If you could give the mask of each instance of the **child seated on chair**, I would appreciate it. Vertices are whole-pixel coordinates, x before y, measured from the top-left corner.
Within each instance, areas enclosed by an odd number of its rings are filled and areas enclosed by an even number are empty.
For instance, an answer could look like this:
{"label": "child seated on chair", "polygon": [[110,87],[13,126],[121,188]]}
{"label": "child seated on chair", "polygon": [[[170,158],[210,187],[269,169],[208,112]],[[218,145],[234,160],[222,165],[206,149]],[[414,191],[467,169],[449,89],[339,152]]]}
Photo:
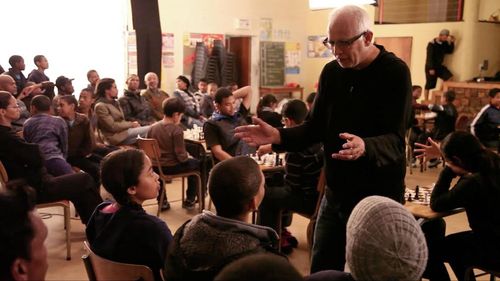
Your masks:
{"label": "child seated on chair", "polygon": [[196,216],[182,225],[175,234],[174,241],[170,247],[167,256],[167,262],[165,266],[165,279],[173,281],[180,280],[212,280],[224,266],[235,260],[247,255],[267,252],[274,253],[278,237],[275,231],[270,228],[247,223],[250,213],[258,208],[264,196],[264,176],[256,162],[249,157],[239,156],[218,163],[211,171],[208,186],[210,196],[217,210],[217,215],[207,211]]}
{"label": "child seated on chair", "polygon": [[[273,184],[266,185],[266,194],[259,211],[259,224],[267,226],[279,231],[280,210],[284,210],[295,211],[303,214],[312,215],[314,214],[318,198],[317,186],[319,177],[323,163],[323,152],[322,145],[318,143],[309,147],[302,151],[298,152],[288,152],[285,157],[285,172],[283,183]],[[300,125],[305,119],[308,113],[306,105],[303,101],[296,99],[290,101],[283,106],[282,115],[284,119],[285,127],[289,128]],[[282,231],[281,248],[284,253],[291,251],[293,246],[297,247],[297,241],[284,227],[291,225],[291,216],[282,224]],[[259,147],[258,153],[261,155],[271,151],[271,144]]]}
{"label": "child seated on chair", "polygon": [[[160,152],[160,163],[163,173],[168,175],[172,175],[200,170],[200,162],[198,159],[190,158],[186,150],[184,141],[183,130],[180,123],[185,107],[183,100],[173,97],[165,100],[162,105],[164,115],[164,119],[153,124],[147,134],[147,137],[156,139],[158,143]],[[191,209],[194,208],[196,194],[197,176],[188,176],[188,187],[186,193],[187,199],[182,203],[183,208]]]}
{"label": "child seated on chair", "polygon": [[172,234],[165,222],[154,216],[147,214],[141,205],[145,200],[157,198],[159,189],[159,176],[153,171],[151,161],[141,150],[133,149],[113,151],[103,159],[101,167],[101,178],[102,184],[107,191],[112,194],[116,202],[104,202],[97,207],[90,219],[86,229],[86,235],[92,249],[96,254],[104,258],[118,262],[144,265],[149,267],[153,272],[156,280],[161,280],[160,270],[165,261],[167,249],[172,239]]}

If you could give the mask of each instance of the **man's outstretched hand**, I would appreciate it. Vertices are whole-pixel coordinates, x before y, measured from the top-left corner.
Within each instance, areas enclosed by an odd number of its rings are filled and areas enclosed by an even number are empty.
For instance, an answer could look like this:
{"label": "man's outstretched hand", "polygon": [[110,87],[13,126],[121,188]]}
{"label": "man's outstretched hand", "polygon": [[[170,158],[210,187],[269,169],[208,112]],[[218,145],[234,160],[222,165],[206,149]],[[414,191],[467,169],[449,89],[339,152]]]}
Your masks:
{"label": "man's outstretched hand", "polygon": [[252,146],[257,146],[267,144],[277,144],[281,143],[280,135],[278,130],[257,117],[252,117],[253,125],[249,125],[241,126],[235,128],[235,137],[239,138],[247,143]]}

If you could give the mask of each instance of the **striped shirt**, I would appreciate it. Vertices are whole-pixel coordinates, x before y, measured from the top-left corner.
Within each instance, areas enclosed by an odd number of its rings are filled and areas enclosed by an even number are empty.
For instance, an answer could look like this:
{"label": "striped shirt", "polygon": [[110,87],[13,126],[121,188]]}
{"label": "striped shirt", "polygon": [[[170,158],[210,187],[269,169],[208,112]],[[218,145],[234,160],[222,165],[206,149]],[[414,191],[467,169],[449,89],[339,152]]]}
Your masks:
{"label": "striped shirt", "polygon": [[285,184],[293,188],[299,189],[305,192],[315,191],[316,189],[320,173],[323,166],[323,151],[321,143],[317,143],[306,149],[300,152],[288,152],[285,157],[286,164],[285,165]]}

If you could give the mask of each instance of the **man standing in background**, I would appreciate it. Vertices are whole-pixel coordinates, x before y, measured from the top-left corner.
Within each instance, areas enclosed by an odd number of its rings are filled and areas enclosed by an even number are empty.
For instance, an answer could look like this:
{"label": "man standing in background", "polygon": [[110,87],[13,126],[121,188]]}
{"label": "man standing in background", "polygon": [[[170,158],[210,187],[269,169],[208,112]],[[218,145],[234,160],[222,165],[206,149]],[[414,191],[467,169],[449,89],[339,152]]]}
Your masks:
{"label": "man standing in background", "polygon": [[425,87],[424,96],[425,100],[428,100],[429,96],[429,90],[435,88],[438,77],[446,81],[450,79],[453,75],[443,63],[444,57],[446,54],[450,54],[454,51],[454,47],[455,37],[451,35],[449,29],[444,29],[440,31],[439,36],[433,39],[427,46],[427,54],[425,67],[426,79],[426,83]]}

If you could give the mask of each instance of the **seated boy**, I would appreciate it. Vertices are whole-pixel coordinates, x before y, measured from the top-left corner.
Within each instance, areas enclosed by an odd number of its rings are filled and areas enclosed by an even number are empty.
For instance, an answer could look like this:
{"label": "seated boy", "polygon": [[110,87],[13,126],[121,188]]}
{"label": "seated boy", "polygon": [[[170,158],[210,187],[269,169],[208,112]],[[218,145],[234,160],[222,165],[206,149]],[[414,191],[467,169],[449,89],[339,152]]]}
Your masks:
{"label": "seated boy", "polygon": [[208,84],[208,93],[203,96],[200,103],[200,114],[207,118],[210,118],[215,110],[214,100],[218,87],[217,83],[213,82],[212,82]]}
{"label": "seated boy", "polygon": [[95,141],[94,136],[89,119],[83,114],[75,112],[78,105],[76,98],[72,95],[59,97],[59,115],[67,122],[68,128],[68,155],[67,162],[90,174],[95,180],[97,185],[100,186],[99,166],[102,159],[101,157],[93,154],[92,151],[95,145]]}
{"label": "seated boy", "polygon": [[496,150],[496,151],[500,151],[500,88],[494,88],[489,91],[490,103],[481,109],[474,119],[471,125],[471,129],[472,133],[476,136],[485,147]]}
{"label": "seated boy", "polygon": [[[183,134],[183,130],[180,123],[185,107],[184,103],[178,98],[175,97],[166,99],[163,104],[164,119],[153,124],[148,132],[147,136],[156,139],[159,145],[161,157],[160,162],[163,172],[168,175],[182,173],[199,170],[200,164],[199,160],[190,157],[186,151]],[[193,209],[195,204],[196,188],[197,180],[196,176],[188,176],[188,187],[186,193],[186,198],[182,205],[184,208]]]}
{"label": "seated boy", "polygon": [[270,228],[247,223],[250,213],[258,208],[264,196],[264,177],[257,163],[249,157],[240,156],[220,162],[212,169],[209,180],[209,193],[217,211],[217,216],[207,210],[183,224],[177,231],[169,248],[165,269],[165,280],[212,280],[224,266],[237,259],[247,255],[267,252],[274,253],[278,237],[275,231]]}
{"label": "seated boy", "polygon": [[[284,184],[281,186],[266,186],[266,195],[260,208],[259,215],[259,224],[271,227],[277,231],[280,218],[279,216],[280,210],[288,210],[310,215],[314,213],[317,203],[318,197],[318,193],[316,189],[323,162],[323,153],[321,144],[318,143],[300,152],[288,152],[285,157],[285,169]],[[295,99],[290,101],[283,106],[282,113],[284,119],[285,127],[290,128],[302,124],[308,113],[306,105],[303,101]],[[285,250],[288,240],[294,239],[285,228],[282,232],[283,239],[281,240],[282,249]],[[271,145],[260,146],[258,153],[263,154],[271,152]],[[292,223],[290,218],[282,227],[284,228]]]}
{"label": "seated boy", "polygon": [[59,176],[73,173],[72,167],[66,160],[68,153],[68,127],[65,121],[60,117],[50,115],[51,101],[47,96],[39,95],[32,99],[31,109],[32,117],[27,120],[24,125],[23,132],[25,140],[31,143],[39,144],[41,150],[44,156],[45,161],[45,165],[49,173],[55,176]]}
{"label": "seated boy", "polygon": [[246,95],[243,99],[242,103],[238,112],[235,109],[235,97],[231,91],[225,88],[219,88],[215,95],[215,102],[216,110],[208,121],[204,125],[203,129],[207,147],[212,151],[216,161],[222,161],[240,155],[246,155],[254,153],[255,149],[251,147],[239,138],[234,137],[234,129],[239,126],[248,124],[245,119],[249,112],[250,103],[251,99],[251,95]]}

